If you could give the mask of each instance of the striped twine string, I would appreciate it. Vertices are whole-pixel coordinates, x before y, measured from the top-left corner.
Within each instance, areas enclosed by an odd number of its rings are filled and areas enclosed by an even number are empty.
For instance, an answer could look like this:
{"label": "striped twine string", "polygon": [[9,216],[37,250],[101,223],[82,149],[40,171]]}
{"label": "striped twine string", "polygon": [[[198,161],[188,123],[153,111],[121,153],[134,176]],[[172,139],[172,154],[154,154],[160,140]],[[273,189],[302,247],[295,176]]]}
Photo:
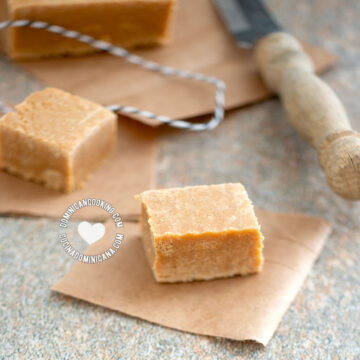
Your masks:
{"label": "striped twine string", "polygon": [[[146,118],[155,120],[173,127],[195,131],[211,130],[217,127],[224,117],[225,83],[218,78],[205,75],[184,70],[179,70],[171,67],[163,66],[155,62],[149,61],[122,48],[107,42],[98,40],[88,35],[44,22],[40,21],[20,20],[0,22],[0,30],[10,27],[29,27],[37,29],[43,29],[47,31],[61,35],[67,38],[74,39],[87,44],[95,48],[109,53],[115,56],[122,58],[131,63],[154,72],[169,76],[173,76],[192,80],[205,82],[216,86],[215,107],[214,114],[210,121],[206,123],[193,123],[182,120],[174,120],[166,116],[158,115],[151,112],[128,106],[116,105],[108,105],[107,108],[115,112],[139,115]],[[13,110],[0,102],[0,112],[5,113]]]}

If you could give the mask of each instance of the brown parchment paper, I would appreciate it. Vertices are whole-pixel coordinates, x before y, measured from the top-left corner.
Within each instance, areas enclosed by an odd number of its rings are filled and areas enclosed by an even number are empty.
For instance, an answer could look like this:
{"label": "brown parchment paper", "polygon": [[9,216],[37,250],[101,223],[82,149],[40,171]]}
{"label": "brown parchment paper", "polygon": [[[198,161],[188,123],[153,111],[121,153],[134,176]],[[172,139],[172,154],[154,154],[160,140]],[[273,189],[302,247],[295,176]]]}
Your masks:
{"label": "brown parchment paper", "polygon": [[[138,205],[134,195],[147,189],[152,186],[156,148],[156,130],[138,122],[120,117],[118,123],[118,136],[116,148],[113,154],[89,179],[84,188],[67,194],[45,188],[45,187],[4,172],[0,170],[0,213],[53,217],[59,219],[62,213],[77,200],[94,197],[112,203],[125,219],[131,217],[138,212]],[[73,218],[93,219],[93,214],[89,208],[84,208],[81,212],[75,213]],[[108,219],[104,211],[104,222]],[[96,220],[102,220],[98,216]]]}
{"label": "brown parchment paper", "polygon": [[[92,56],[19,63],[45,83],[74,93],[103,104],[119,104],[137,107],[174,118],[186,118],[213,112],[215,90],[212,85],[155,74],[110,55],[101,54]],[[167,46],[139,51],[136,53],[161,64],[215,76],[225,81],[227,86],[226,99],[226,110],[261,100],[271,95],[260,79],[254,64],[251,50],[238,48],[214,9],[211,0],[178,0],[178,11],[173,31],[174,37],[172,43]],[[322,49],[304,44],[306,50],[314,61],[316,70],[320,72],[335,62],[335,57]]]}
{"label": "brown parchment paper", "polygon": [[[159,284],[155,282],[145,256],[138,234],[138,223],[125,223],[124,229],[125,238],[117,254],[112,258],[100,264],[87,264],[77,263],[52,289],[58,292],[156,323],[169,327],[198,334],[216,336],[239,340],[253,340],[266,345],[272,336],[285,312],[299,290],[313,263],[317,258],[330,231],[330,224],[319,218],[293,214],[283,214],[257,209],[257,213],[265,238],[264,256],[265,260],[263,271],[257,275],[191,283]],[[111,243],[112,238],[106,237],[94,244],[88,249],[88,253],[95,254]]]}

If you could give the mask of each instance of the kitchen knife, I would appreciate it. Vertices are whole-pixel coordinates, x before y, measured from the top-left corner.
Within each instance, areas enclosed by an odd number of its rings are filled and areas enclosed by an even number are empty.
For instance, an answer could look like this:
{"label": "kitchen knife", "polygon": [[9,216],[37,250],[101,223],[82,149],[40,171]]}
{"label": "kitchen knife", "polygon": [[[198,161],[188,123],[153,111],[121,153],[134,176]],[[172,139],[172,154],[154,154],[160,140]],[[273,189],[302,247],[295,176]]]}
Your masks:
{"label": "kitchen knife", "polygon": [[355,200],[360,200],[360,134],[352,129],[344,108],[339,99],[330,87],[315,75],[312,61],[302,48],[301,44],[291,35],[281,30],[277,23],[272,19],[269,13],[260,0],[213,0],[227,27],[241,47],[254,47],[255,61],[262,77],[269,88],[280,96],[290,121],[300,134],[317,150],[320,162],[330,186],[336,194],[348,199]]}

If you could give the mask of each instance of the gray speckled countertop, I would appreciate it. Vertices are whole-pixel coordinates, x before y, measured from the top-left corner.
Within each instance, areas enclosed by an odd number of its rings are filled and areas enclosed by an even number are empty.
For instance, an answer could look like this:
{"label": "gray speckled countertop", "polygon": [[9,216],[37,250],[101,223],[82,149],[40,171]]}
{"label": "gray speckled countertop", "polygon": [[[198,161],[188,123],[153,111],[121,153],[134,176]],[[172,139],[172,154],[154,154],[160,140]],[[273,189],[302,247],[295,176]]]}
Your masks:
{"label": "gray speckled countertop", "polygon": [[[273,99],[266,102],[229,113],[225,122],[215,132],[191,133],[162,129],[158,159],[159,183],[164,186],[243,181],[256,205],[281,211],[298,211],[322,216],[333,223],[334,231],[303,287],[286,314],[267,348],[251,343],[245,343],[189,334],[169,329],[50,292],[50,287],[73,263],[69,257],[64,256],[60,247],[56,245],[57,224],[53,220],[5,217],[0,217],[0,359],[110,359],[232,359],[360,359],[360,204],[342,200],[330,191],[318,166],[315,152],[298,137],[287,122],[282,108],[277,100]],[[360,3],[356,0],[305,0],[301,1],[267,0],[269,7],[276,12],[279,22],[301,39],[324,47],[338,55],[340,60],[337,66],[323,78],[336,90],[346,107],[354,128],[360,131]],[[43,86],[0,56],[0,98],[15,103],[34,90]]]}

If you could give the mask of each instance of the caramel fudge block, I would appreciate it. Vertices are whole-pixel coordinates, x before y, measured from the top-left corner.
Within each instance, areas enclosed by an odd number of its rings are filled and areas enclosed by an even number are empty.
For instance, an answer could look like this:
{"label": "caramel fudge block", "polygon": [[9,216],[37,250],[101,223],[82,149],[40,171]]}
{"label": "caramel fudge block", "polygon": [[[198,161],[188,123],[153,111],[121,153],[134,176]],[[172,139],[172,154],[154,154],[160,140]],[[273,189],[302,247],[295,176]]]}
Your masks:
{"label": "caramel fudge block", "polygon": [[227,277],[239,274],[243,275],[259,272],[263,264],[262,251],[263,243],[259,225],[254,213],[253,207],[242,184],[230,184],[199,186],[147,191],[137,196],[141,203],[142,207],[140,220],[143,245],[155,278],[158,282],[173,282],[199,280],[206,280],[223,277]]}
{"label": "caramel fudge block", "polygon": [[[34,21],[43,21],[87,34],[99,40],[107,41],[119,46],[130,48],[142,46],[152,46],[166,43],[169,39],[172,15],[174,10],[175,0],[0,0],[0,21],[26,19]],[[67,55],[79,55],[99,51],[74,39],[67,39],[59,35],[50,33],[44,30],[25,28],[11,28],[0,32],[0,49],[13,59],[20,60],[34,59],[44,57]]]}
{"label": "caramel fudge block", "polygon": [[14,112],[9,113],[0,118],[0,168],[24,178],[43,184],[49,188],[68,192],[83,186],[84,181],[93,170],[111,153],[116,140],[117,118],[114,113],[97,104],[54,88],[49,88],[32,94],[16,107]]}

